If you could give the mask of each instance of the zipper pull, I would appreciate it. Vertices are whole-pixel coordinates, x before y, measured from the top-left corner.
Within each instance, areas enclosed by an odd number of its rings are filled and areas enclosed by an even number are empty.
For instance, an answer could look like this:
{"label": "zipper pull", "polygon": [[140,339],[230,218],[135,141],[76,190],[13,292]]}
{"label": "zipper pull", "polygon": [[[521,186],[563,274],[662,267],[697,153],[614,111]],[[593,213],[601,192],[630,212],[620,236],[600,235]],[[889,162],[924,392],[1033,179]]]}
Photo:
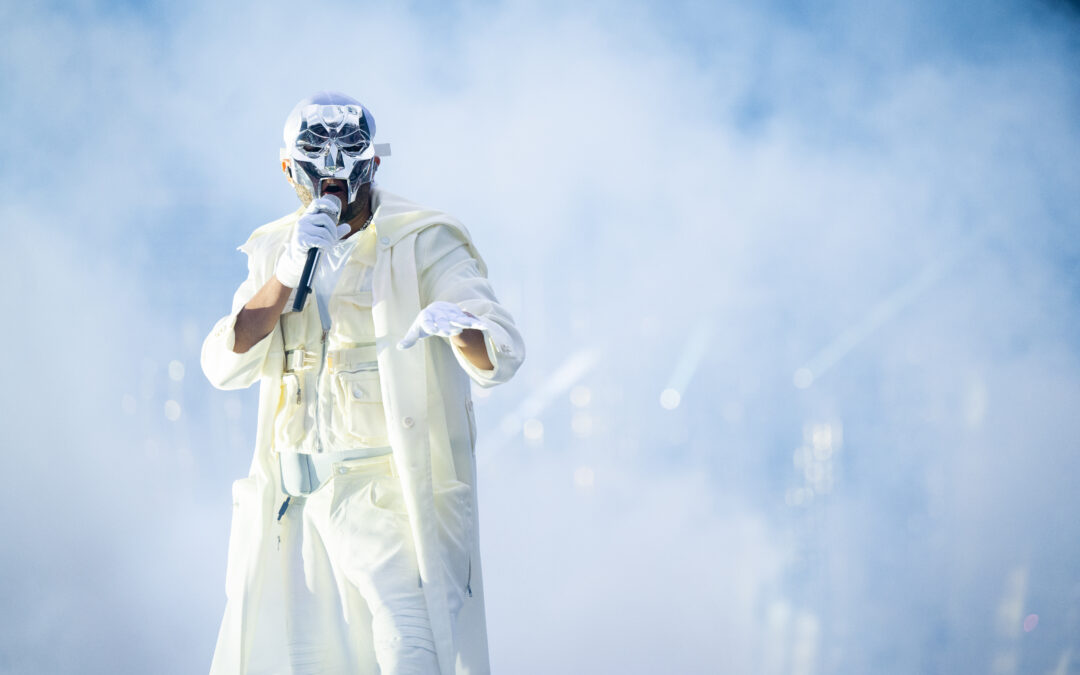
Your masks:
{"label": "zipper pull", "polygon": [[301,388],[298,383],[296,397],[296,404],[299,405],[301,404],[301,400],[302,388]]}
{"label": "zipper pull", "polygon": [[[279,510],[277,517],[277,520],[281,521],[280,520],[286,511],[290,500],[292,496],[287,496]],[[279,539],[279,545],[280,543],[280,537]]]}
{"label": "zipper pull", "polygon": [[471,555],[469,558],[468,574],[468,578],[466,584],[466,594],[468,597],[472,597],[471,582]]}

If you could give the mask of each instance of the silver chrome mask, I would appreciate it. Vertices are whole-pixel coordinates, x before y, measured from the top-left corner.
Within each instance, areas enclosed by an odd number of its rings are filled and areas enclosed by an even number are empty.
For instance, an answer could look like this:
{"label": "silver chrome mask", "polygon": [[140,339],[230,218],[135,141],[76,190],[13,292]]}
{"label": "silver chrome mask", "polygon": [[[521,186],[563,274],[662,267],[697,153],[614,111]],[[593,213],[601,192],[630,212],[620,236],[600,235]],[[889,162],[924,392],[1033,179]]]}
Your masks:
{"label": "silver chrome mask", "polygon": [[281,159],[289,163],[291,177],[315,199],[323,196],[324,180],[333,179],[344,182],[348,193],[347,199],[342,199],[343,207],[354,201],[361,185],[372,180],[375,170],[375,157],[389,155],[389,144],[374,145],[375,122],[369,111],[355,99],[335,92],[322,92],[297,104],[286,122],[284,133],[285,146],[281,151]]}

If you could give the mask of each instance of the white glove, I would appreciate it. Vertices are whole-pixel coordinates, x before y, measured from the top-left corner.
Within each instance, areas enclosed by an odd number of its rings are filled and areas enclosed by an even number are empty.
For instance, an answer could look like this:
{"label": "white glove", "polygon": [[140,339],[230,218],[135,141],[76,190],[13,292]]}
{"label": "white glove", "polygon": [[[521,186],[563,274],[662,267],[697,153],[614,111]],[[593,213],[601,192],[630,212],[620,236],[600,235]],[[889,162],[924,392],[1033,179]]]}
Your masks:
{"label": "white glove", "polygon": [[412,346],[420,339],[432,336],[451,337],[459,334],[465,329],[473,329],[484,330],[488,328],[486,322],[472,314],[461,310],[456,304],[445,301],[436,301],[421,310],[405,336],[397,345],[397,349],[406,349]]}
{"label": "white glove", "polygon": [[275,275],[282,284],[293,289],[299,285],[309,250],[313,248],[330,248],[352,229],[348,223],[336,224],[342,204],[339,199],[331,194],[312,201],[298,222],[291,239],[276,264]]}

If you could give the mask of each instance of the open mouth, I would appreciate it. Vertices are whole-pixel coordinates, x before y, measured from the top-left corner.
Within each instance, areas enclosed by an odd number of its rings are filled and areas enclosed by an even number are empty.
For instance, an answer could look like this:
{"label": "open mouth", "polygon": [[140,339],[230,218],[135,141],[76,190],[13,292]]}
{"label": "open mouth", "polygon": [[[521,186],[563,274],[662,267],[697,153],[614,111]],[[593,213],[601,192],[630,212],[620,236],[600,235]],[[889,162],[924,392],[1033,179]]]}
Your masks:
{"label": "open mouth", "polygon": [[346,192],[346,183],[338,179],[322,179],[320,186],[320,191],[322,195],[333,195],[337,197],[344,203]]}

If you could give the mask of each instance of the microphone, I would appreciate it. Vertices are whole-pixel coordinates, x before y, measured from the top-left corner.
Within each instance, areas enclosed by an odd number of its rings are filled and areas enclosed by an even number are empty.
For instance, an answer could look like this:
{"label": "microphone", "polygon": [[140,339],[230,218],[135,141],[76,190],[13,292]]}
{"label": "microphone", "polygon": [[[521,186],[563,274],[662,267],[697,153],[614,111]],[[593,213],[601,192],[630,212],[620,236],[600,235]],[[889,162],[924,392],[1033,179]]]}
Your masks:
{"label": "microphone", "polygon": [[[306,303],[307,296],[311,292],[314,272],[319,260],[321,249],[313,246],[308,252],[306,261],[302,273],[299,286],[297,288],[292,311],[297,312],[301,311]],[[323,195],[324,197],[334,199],[338,204],[337,213],[335,219],[335,225],[339,222],[342,211],[340,199],[334,195]]]}

